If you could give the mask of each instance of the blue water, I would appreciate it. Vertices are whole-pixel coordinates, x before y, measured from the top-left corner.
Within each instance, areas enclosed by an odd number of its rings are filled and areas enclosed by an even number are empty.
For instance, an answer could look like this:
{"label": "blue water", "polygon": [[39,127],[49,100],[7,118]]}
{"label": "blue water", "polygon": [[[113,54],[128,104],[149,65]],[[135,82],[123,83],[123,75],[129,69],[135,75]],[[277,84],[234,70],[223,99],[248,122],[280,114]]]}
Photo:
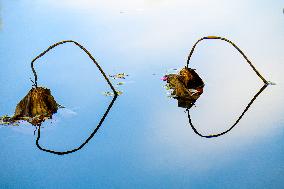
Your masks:
{"label": "blue water", "polygon": [[[284,187],[284,139],[283,96],[284,90],[282,72],[284,68],[283,44],[284,40],[283,3],[277,0],[273,1],[189,1],[148,0],[116,1],[64,0],[60,1],[50,0],[43,1],[21,0],[14,1],[2,0],[0,4],[0,55],[1,59],[0,90],[0,115],[12,115],[17,104],[31,89],[33,76],[30,65],[32,59],[55,42],[70,39],[77,41],[88,49],[108,75],[124,72],[130,75],[125,80],[125,85],[117,87],[124,92],[116,101],[99,130],[91,141],[81,150],[71,154],[60,156],[41,151],[36,147],[35,142],[34,127],[26,123],[16,127],[0,126],[0,188],[53,188],[226,188],[273,188],[278,189]],[[197,39],[209,35],[223,36],[235,42],[245,53],[265,78],[278,84],[266,88],[258,97],[236,127],[226,135],[211,139],[200,138],[191,129],[184,109],[177,107],[177,102],[173,99],[168,98],[160,78],[170,69],[184,67],[190,49]],[[37,61],[35,65],[39,78],[37,83],[50,89],[57,102],[66,107],[54,115],[53,119],[45,122],[42,126],[40,144],[46,148],[58,151],[70,150],[79,146],[95,129],[112,98],[101,95],[105,91],[110,91],[95,65],[79,48],[71,44],[66,44],[58,47]],[[262,82],[236,50],[224,41],[202,41],[197,47],[189,65],[195,69],[205,82],[204,92],[190,111],[193,123],[202,134],[221,133],[235,122],[249,102],[262,86]],[[119,81],[111,80],[114,85]]]}

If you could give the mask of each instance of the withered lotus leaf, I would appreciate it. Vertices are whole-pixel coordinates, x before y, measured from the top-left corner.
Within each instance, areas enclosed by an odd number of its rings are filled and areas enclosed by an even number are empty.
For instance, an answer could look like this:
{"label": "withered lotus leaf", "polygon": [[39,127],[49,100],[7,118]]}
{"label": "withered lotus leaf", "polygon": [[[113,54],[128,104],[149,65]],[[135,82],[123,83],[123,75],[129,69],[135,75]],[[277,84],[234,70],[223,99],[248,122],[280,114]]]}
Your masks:
{"label": "withered lotus leaf", "polygon": [[29,122],[34,125],[39,125],[46,119],[47,119],[51,118],[53,114],[57,112],[58,108],[58,105],[54,98],[51,94],[50,89],[45,88],[41,87],[35,87],[37,88],[32,88],[24,98],[17,104],[14,116],[11,118],[14,120],[25,120]]}
{"label": "withered lotus leaf", "polygon": [[194,70],[194,69],[189,68],[185,67],[186,68],[181,69],[179,73],[177,74],[169,74],[165,76],[166,80],[169,85],[169,88],[173,90],[171,94],[172,96],[178,100],[178,106],[181,107],[187,108],[191,108],[194,103],[200,96],[203,92],[204,82]]}

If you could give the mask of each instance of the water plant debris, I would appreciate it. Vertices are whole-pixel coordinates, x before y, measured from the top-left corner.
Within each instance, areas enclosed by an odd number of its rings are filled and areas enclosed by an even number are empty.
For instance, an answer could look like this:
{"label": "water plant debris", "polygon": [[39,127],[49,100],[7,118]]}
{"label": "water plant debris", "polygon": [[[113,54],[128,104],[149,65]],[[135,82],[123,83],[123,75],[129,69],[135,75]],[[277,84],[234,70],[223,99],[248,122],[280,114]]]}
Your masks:
{"label": "water plant debris", "polygon": [[[112,92],[108,91],[101,93],[105,96],[111,96],[112,97],[116,95]],[[121,91],[117,90],[116,93],[117,91],[117,95],[121,95],[124,93]]]}
{"label": "water plant debris", "polygon": [[178,100],[178,106],[180,107],[187,108],[191,108],[203,92],[204,83],[203,81],[195,71],[194,69],[189,68],[185,67],[180,70],[179,73],[175,74],[171,74],[165,75],[162,79],[162,80],[167,81],[166,89],[171,91],[171,97],[172,97]]}
{"label": "water plant debris", "polygon": [[119,73],[114,75],[110,75],[108,76],[114,79],[126,79],[127,75],[128,77],[129,75],[125,73]]}
{"label": "water plant debris", "polygon": [[[117,83],[115,85],[117,89],[116,90],[117,95],[122,95],[123,93],[123,92],[120,88],[120,87],[125,85],[125,82],[121,81],[122,79],[125,80],[129,75],[125,73],[116,73],[118,74],[110,75],[109,76],[110,78],[114,80],[117,80]],[[114,96],[114,93],[110,91],[106,91],[102,92],[103,95],[108,97],[110,96]]]}

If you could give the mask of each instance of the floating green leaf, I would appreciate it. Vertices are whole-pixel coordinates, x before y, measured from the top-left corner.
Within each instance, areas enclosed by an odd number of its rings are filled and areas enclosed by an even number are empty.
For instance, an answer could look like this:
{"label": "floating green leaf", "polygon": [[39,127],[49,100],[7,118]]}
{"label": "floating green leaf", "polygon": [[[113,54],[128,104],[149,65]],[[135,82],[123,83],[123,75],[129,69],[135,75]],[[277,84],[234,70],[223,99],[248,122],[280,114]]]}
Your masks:
{"label": "floating green leaf", "polygon": [[122,82],[118,82],[117,85],[124,85],[126,83]]}
{"label": "floating green leaf", "polygon": [[122,95],[124,93],[121,91],[116,91],[118,95]]}

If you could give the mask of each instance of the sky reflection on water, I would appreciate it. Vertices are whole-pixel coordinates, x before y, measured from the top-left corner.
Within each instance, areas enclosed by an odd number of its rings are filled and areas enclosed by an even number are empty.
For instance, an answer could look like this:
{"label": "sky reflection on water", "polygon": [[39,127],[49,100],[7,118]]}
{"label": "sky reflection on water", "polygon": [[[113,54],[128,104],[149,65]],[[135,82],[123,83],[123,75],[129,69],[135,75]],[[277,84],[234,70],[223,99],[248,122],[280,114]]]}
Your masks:
{"label": "sky reflection on water", "polygon": [[[58,41],[71,39],[77,41],[89,50],[108,75],[123,72],[128,73],[130,83],[123,87],[124,94],[118,98],[101,128],[95,136],[82,150],[70,155],[58,156],[40,151],[35,145],[34,128],[27,125],[15,128],[0,127],[1,163],[0,188],[278,188],[283,188],[284,184],[283,111],[284,93],[282,72],[284,59],[283,54],[284,30],[282,2],[277,0],[272,2],[258,1],[185,1],[181,0],[173,1],[162,0],[156,1],[79,1],[42,1],[20,0],[18,1],[1,1],[2,28],[0,35],[1,72],[0,77],[0,115],[13,113],[15,106],[31,87],[29,79],[33,77],[30,67],[31,60],[50,45]],[[260,95],[240,122],[230,133],[215,139],[203,139],[195,134],[188,123],[187,115],[182,108],[178,108],[175,100],[167,98],[161,78],[169,68],[183,68],[190,49],[197,39],[208,35],[215,35],[225,37],[235,42],[268,80],[275,82],[277,86],[270,86]],[[39,84],[50,88],[55,99],[77,115],[66,117],[58,113],[54,123],[46,122],[42,131],[41,144],[56,151],[74,148],[88,137],[100,119],[111,100],[100,93],[108,89],[99,76],[99,72],[89,59],[75,47],[66,45],[57,49],[37,62],[36,67],[39,77]],[[199,128],[205,133],[217,133],[226,129],[233,123],[263,84],[235,49],[221,41],[206,41],[198,46],[188,66],[195,68],[205,83],[204,92],[190,112]]]}

